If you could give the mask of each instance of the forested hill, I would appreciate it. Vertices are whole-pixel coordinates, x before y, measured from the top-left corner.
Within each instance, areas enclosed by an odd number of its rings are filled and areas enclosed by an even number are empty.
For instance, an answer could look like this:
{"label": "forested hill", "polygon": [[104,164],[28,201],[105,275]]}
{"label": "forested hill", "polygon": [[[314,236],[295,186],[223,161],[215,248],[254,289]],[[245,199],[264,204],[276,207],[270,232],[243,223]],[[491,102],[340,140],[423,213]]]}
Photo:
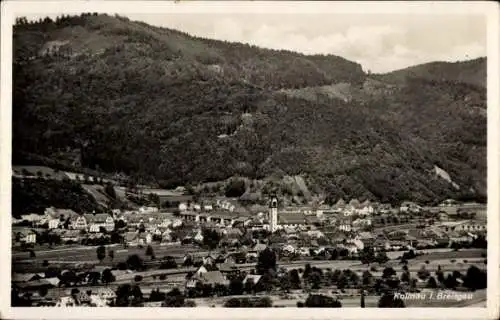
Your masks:
{"label": "forested hill", "polygon": [[[326,194],[332,199],[357,197],[396,202],[407,199],[428,202],[450,197],[462,197],[483,200],[486,194],[486,144],[485,89],[455,81],[414,77],[400,84],[365,75],[360,65],[336,56],[307,56],[292,52],[267,50],[247,45],[196,38],[177,31],[154,27],[124,18],[104,15],[85,14],[77,17],[66,17],[30,23],[20,18],[14,29],[14,103],[13,108],[14,162],[25,162],[28,153],[64,161],[69,150],[80,149],[82,166],[109,172],[121,172],[159,182],[164,186],[222,180],[232,176],[260,178],[285,174],[303,176],[313,191]],[[450,175],[448,180],[436,174],[436,166]]]}
{"label": "forested hill", "polygon": [[383,80],[390,83],[399,83],[409,78],[424,78],[428,80],[446,81],[450,81],[473,85],[483,88],[486,88],[486,58],[480,58],[463,62],[435,62],[423,64],[411,67],[381,75],[378,76]]}

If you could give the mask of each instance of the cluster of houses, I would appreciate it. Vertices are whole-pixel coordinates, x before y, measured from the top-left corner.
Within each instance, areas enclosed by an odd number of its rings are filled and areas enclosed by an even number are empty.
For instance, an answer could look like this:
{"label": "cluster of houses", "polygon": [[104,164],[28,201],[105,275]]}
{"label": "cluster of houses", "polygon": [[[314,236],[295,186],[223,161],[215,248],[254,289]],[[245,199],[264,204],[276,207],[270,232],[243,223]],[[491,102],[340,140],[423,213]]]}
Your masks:
{"label": "cluster of houses", "polygon": [[[396,226],[404,221],[415,222],[424,212],[440,223],[431,222],[427,227],[433,226],[426,237],[419,235],[415,237],[410,235],[401,240],[410,245],[418,238],[420,242],[430,246],[445,235],[449,238],[472,237],[479,232],[486,232],[486,223],[474,220],[458,220],[453,218],[460,212],[482,210],[484,206],[473,204],[457,204],[449,200],[434,208],[428,208],[406,201],[396,208],[384,204],[372,203],[368,201],[361,203],[355,199],[346,204],[342,199],[332,206],[322,204],[306,207],[281,208],[276,212],[277,218],[274,226],[271,226],[271,207],[267,213],[264,207],[258,211],[244,210],[233,201],[226,199],[217,199],[201,203],[189,202],[179,204],[177,213],[160,212],[155,208],[143,207],[134,211],[113,210],[110,214],[80,214],[68,209],[46,208],[44,215],[33,214],[25,215],[12,223],[27,223],[31,227],[45,228],[60,234],[62,241],[73,241],[79,243],[80,235],[87,233],[97,236],[117,230],[129,245],[149,244],[155,242],[190,241],[201,243],[203,239],[202,228],[214,228],[225,237],[235,241],[247,230],[254,231],[261,230],[284,234],[289,241],[306,237],[312,239],[328,238],[332,243],[339,234],[347,234],[349,241],[355,241],[347,244],[350,251],[362,250],[358,237],[371,233],[374,227],[379,226],[381,217],[405,217],[392,223]],[[26,227],[16,235],[20,242],[29,243],[37,243],[36,233]],[[174,232],[182,227],[186,227],[183,233]],[[389,245],[376,243],[386,249]],[[390,247],[399,247],[398,242]]]}

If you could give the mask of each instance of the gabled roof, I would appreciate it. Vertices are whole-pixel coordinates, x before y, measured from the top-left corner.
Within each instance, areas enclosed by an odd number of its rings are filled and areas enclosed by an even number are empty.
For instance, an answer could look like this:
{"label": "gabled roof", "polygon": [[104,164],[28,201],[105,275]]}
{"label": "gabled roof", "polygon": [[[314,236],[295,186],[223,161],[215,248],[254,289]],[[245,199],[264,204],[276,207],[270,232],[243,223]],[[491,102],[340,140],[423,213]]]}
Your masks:
{"label": "gabled roof", "polygon": [[359,201],[360,200],[353,198],[355,199],[352,199],[349,203],[349,205],[355,208],[359,208],[361,205]]}
{"label": "gabled roof", "polygon": [[220,271],[210,271],[201,275],[201,279],[206,283],[213,284],[213,285],[218,284],[226,285],[229,282],[223,275]]}
{"label": "gabled roof", "polygon": [[98,214],[86,214],[84,215],[87,220],[87,222],[98,223],[104,223],[108,217],[111,217],[111,215],[104,213],[100,213]]}
{"label": "gabled roof", "polygon": [[60,279],[56,277],[51,277],[53,278],[45,278],[44,280],[48,282],[52,285],[54,286],[58,286],[60,282]]}
{"label": "gabled roof", "polygon": [[37,280],[26,282],[22,282],[18,284],[17,285],[22,288],[37,287],[45,286],[49,287],[53,286],[52,284],[44,279],[39,279],[41,280]]}
{"label": "gabled roof", "polygon": [[306,217],[303,213],[299,212],[285,212],[278,215],[278,219],[280,224],[303,224],[306,222],[305,217]]}
{"label": "gabled roof", "polygon": [[236,264],[232,263],[223,263],[218,266],[219,270],[219,271],[224,272],[236,271],[239,270],[238,266]]}
{"label": "gabled roof", "polygon": [[76,299],[80,302],[90,302],[91,300],[91,299],[85,292],[81,291],[76,295]]}
{"label": "gabled roof", "polygon": [[208,264],[204,264],[200,266],[196,271],[197,273],[200,269],[204,268],[207,272],[215,271],[218,271],[218,268],[216,266]]}
{"label": "gabled roof", "polygon": [[254,284],[257,284],[260,280],[262,276],[260,275],[248,275],[244,278],[243,283],[245,284],[251,279],[252,279]]}
{"label": "gabled roof", "polygon": [[266,249],[267,247],[267,245],[265,244],[259,243],[255,245],[252,249],[252,251],[262,251]]}
{"label": "gabled roof", "polygon": [[97,294],[100,296],[103,296],[116,297],[116,293],[111,289],[108,287],[102,287],[104,288],[100,288],[97,290]]}
{"label": "gabled roof", "polygon": [[12,281],[15,282],[27,282],[40,279],[43,278],[38,275],[39,274],[31,273],[14,273],[12,276]]}

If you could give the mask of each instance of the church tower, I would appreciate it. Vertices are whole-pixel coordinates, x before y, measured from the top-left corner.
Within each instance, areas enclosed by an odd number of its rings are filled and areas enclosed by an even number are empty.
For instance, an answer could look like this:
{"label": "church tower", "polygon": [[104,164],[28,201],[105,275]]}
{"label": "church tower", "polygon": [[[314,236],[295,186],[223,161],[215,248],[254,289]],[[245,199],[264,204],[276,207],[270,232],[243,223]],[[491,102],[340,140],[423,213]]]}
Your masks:
{"label": "church tower", "polygon": [[273,234],[277,229],[278,223],[278,200],[276,196],[272,196],[271,199],[269,206],[269,220],[270,230]]}

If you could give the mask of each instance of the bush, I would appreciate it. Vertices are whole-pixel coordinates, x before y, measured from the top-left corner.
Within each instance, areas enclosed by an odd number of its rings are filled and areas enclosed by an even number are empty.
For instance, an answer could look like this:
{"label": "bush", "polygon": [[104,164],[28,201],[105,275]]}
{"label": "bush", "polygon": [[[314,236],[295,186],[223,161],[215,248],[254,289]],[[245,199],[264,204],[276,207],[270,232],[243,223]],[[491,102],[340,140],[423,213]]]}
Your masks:
{"label": "bush", "polygon": [[388,293],[381,295],[383,296],[379,299],[378,306],[380,308],[404,308],[405,306],[404,301],[396,297],[392,294],[386,294]]}
{"label": "bush", "polygon": [[305,307],[312,308],[341,308],[342,306],[341,302],[336,299],[333,298],[328,296],[317,294],[313,294],[309,295],[305,302]]}
{"label": "bush", "polygon": [[139,282],[143,280],[143,277],[141,275],[137,275],[134,277],[134,281],[137,282]]}
{"label": "bush", "polygon": [[226,197],[239,197],[243,195],[245,193],[246,189],[245,181],[240,179],[232,179],[226,187],[225,193]]}

